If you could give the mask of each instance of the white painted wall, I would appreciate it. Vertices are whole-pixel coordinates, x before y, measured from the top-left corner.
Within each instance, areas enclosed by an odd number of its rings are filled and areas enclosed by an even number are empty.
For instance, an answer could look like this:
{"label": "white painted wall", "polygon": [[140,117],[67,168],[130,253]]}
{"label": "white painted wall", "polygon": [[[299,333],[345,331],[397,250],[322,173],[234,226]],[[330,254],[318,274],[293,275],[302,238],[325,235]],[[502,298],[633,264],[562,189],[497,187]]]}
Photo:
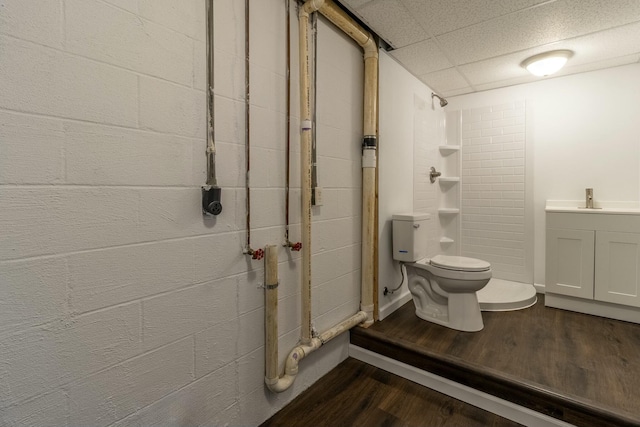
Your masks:
{"label": "white painted wall", "polygon": [[[400,266],[392,257],[392,214],[418,211],[431,213],[432,217],[430,224],[434,241],[438,240],[437,199],[435,187],[426,185],[421,181],[416,183],[414,174],[428,178],[428,167],[424,170],[424,164],[440,161],[436,156],[438,141],[438,121],[443,114],[432,108],[430,95],[431,90],[410,74],[387,54],[380,51],[380,69],[379,170],[379,284],[380,291],[379,302],[380,312],[382,319],[410,298],[405,279],[403,286],[398,292],[384,296],[382,292],[385,287],[393,290],[400,282]],[[430,242],[429,251],[436,250]],[[416,127],[421,135],[416,139]]]}
{"label": "white painted wall", "polygon": [[527,144],[533,144],[534,214],[535,222],[534,283],[544,283],[544,262],[545,226],[544,207],[546,200],[582,200],[585,187],[593,187],[596,201],[640,201],[640,101],[640,63],[606,70],[542,80],[538,82],[449,98],[449,108],[463,110],[524,99],[531,111],[527,116]]}
{"label": "white painted wall", "polygon": [[[244,174],[244,1],[220,0],[215,1],[218,180],[223,189],[223,213],[215,219],[202,219],[199,190],[205,179],[205,2],[198,0],[181,1],[63,0],[39,1],[3,0],[0,11],[0,338],[0,425],[113,426],[146,425],[258,425],[346,357],[348,336],[337,338],[304,361],[293,389],[275,397],[263,387],[263,264],[241,254],[246,240]],[[360,270],[360,151],[362,63],[361,49],[322,21],[319,25],[318,143],[321,184],[325,189],[323,206],[313,211],[313,318],[320,331],[356,312],[359,302]],[[284,238],[285,134],[285,14],[282,0],[251,2],[252,247],[282,243]],[[280,358],[292,348],[299,336],[299,254],[280,248]],[[293,118],[293,186],[299,186],[298,120]],[[292,240],[299,238],[299,189],[292,189]],[[297,66],[292,71],[294,117],[298,114]],[[293,61],[297,59],[297,20],[292,13]]]}

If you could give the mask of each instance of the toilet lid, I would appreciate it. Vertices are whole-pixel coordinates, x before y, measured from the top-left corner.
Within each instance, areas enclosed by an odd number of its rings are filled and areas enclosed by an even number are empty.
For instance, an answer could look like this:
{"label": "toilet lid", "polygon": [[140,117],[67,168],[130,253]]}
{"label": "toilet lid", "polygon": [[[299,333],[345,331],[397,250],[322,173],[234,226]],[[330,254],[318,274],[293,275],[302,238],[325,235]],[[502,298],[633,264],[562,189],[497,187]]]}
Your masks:
{"label": "toilet lid", "polygon": [[457,256],[437,255],[430,259],[430,264],[436,267],[450,270],[463,271],[486,271],[490,269],[490,265],[488,262],[481,260],[472,258]]}

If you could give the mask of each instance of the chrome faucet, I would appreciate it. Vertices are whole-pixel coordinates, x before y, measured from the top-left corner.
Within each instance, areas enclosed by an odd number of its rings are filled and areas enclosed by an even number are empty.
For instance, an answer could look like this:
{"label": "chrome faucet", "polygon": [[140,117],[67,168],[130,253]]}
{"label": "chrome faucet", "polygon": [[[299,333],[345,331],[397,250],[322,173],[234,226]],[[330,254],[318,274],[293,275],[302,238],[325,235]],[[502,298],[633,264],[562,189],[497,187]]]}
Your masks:
{"label": "chrome faucet", "polygon": [[593,203],[593,188],[586,188],[586,206],[584,206],[588,209],[592,209],[594,208]]}

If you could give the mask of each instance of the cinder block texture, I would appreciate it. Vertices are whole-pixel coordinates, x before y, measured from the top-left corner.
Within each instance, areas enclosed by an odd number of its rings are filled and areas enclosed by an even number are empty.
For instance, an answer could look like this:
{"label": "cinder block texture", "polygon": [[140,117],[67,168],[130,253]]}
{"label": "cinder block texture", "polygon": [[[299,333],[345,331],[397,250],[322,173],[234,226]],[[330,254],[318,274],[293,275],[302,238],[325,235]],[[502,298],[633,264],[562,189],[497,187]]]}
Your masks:
{"label": "cinder block texture", "polygon": [[[297,242],[301,234],[297,20],[295,2],[291,0],[291,113],[287,118],[285,1],[276,0],[251,1],[249,123],[245,112],[245,2],[234,0],[215,0],[214,86],[217,185],[221,185],[223,212],[215,218],[202,216],[201,188],[206,178],[207,115],[205,2],[200,0],[0,0],[0,426],[50,426],[252,425],[261,423],[346,357],[346,336],[313,354],[291,391],[275,399],[264,391],[264,261],[247,257],[244,249],[278,245],[280,278],[279,315],[280,363],[299,339],[301,256],[284,247],[287,170],[287,126],[290,131],[290,240]],[[312,233],[314,322],[321,332],[358,311],[360,281],[361,203],[362,51],[354,42],[319,20],[318,109],[318,185],[324,188],[323,205],[312,209]],[[251,151],[247,160],[246,139],[250,137]],[[250,199],[244,187],[249,179]]]}

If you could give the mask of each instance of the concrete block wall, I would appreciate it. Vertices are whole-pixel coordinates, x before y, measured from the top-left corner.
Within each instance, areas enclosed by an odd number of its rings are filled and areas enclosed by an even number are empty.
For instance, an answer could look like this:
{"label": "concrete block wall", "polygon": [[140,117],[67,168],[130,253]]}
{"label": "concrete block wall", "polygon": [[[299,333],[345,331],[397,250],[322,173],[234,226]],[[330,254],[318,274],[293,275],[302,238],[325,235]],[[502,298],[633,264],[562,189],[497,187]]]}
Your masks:
{"label": "concrete block wall", "polygon": [[[347,336],[339,337],[305,360],[293,389],[275,397],[263,387],[263,264],[242,254],[246,241],[244,70],[244,1],[215,0],[215,65],[217,170],[224,212],[214,219],[202,218],[199,191],[205,179],[205,2],[200,0],[57,0],[37,1],[5,0],[0,3],[0,326],[0,426],[256,425],[265,420],[347,356]],[[362,55],[360,49],[322,20],[318,32],[318,140],[320,185],[324,186],[324,205],[313,209],[313,318],[320,332],[358,311],[360,278],[360,131],[362,123]],[[251,2],[251,201],[251,246],[280,245],[280,360],[298,341],[300,316],[300,255],[283,249],[285,206],[285,2],[274,0]],[[300,239],[297,47],[297,19],[292,1],[292,161],[291,241]]]}
{"label": "concrete block wall", "polygon": [[462,217],[461,226],[462,238],[461,255],[487,260],[491,263],[494,277],[523,282],[527,281],[525,230],[525,147],[526,140],[525,125],[525,101],[519,101],[472,109],[462,111]]}

